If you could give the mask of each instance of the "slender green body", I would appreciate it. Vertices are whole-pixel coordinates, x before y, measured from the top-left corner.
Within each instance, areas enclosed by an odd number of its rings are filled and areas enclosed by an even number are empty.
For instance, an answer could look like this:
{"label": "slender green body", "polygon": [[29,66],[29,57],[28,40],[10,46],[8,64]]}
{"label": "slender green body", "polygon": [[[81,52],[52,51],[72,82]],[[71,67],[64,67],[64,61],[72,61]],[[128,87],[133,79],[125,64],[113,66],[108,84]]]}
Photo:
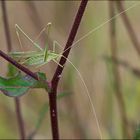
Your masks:
{"label": "slender green body", "polygon": [[[38,49],[37,51],[33,51],[21,52],[12,52],[9,54],[19,62],[22,64],[26,65],[27,66],[31,66],[35,65],[35,66],[39,67],[43,65],[49,63],[47,62],[53,61],[58,64],[62,67],[57,61],[59,57],[63,56],[60,54],[55,53],[55,48],[57,43],[58,44],[55,40],[53,43],[53,50],[48,50],[48,45],[46,45],[45,49],[43,49],[26,34],[25,33],[17,24],[15,26],[17,35],[21,46],[22,46],[19,36],[19,30],[34,46],[34,47]],[[51,24],[49,22],[47,26],[50,27]]]}
{"label": "slender green body", "polygon": [[[50,51],[47,51],[46,57],[45,54],[44,50],[42,51],[37,51],[21,52],[14,52],[10,53],[10,55],[22,64],[29,66],[34,66],[32,65],[40,66],[45,64],[51,61],[55,61],[54,62],[62,55],[54,53]],[[45,56],[45,60],[44,58]]]}

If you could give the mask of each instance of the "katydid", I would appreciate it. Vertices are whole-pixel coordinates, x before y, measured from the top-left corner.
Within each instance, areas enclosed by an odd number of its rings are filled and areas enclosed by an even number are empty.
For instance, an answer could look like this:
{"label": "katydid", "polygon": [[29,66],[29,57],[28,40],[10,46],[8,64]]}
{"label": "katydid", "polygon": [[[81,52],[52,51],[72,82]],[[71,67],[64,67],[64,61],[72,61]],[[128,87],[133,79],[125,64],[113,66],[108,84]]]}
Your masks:
{"label": "katydid", "polygon": [[[30,66],[37,65],[35,66],[39,67],[43,65],[46,64],[51,61],[53,61],[62,67],[64,67],[57,62],[57,60],[63,55],[55,53],[55,48],[57,44],[60,45],[55,41],[53,41],[53,50],[48,50],[48,46],[47,43],[45,49],[43,49],[36,43],[26,34],[25,33],[16,23],[15,25],[16,31],[20,44],[20,46],[22,46],[21,42],[19,38],[19,30],[32,44],[33,42],[34,47],[35,47],[39,50],[37,51],[20,52],[11,52],[10,55],[14,58],[18,59],[21,64],[25,64],[25,65]],[[51,23],[49,23],[47,24],[48,30],[49,30]]]}

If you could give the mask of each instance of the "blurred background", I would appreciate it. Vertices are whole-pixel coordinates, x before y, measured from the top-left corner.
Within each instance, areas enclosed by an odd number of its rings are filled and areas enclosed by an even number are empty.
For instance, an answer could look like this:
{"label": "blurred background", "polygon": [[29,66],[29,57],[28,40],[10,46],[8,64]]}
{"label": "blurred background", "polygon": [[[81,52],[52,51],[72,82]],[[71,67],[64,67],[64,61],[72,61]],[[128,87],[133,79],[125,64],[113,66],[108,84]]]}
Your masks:
{"label": "blurred background", "polygon": [[[74,45],[70,54],[69,58],[79,71],[83,78],[89,91],[93,103],[96,111],[103,138],[110,139],[114,138],[118,139],[123,137],[123,123],[126,129],[129,129],[129,133],[132,138],[140,122],[139,116],[140,116],[139,104],[140,96],[140,83],[139,76],[131,72],[130,68],[117,64],[117,68],[119,69],[120,79],[120,85],[124,105],[125,103],[126,116],[128,120],[128,124],[126,124],[122,121],[120,102],[116,95],[116,91],[114,87],[114,81],[112,67],[112,62],[107,60],[103,56],[111,56],[110,41],[110,22],[106,22],[110,19],[109,10],[109,1],[89,1],[78,31],[75,41],[78,40],[89,32],[95,29],[92,33],[87,36]],[[35,50],[34,46],[20,33],[20,38],[22,42],[23,48],[21,48],[15,31],[15,24],[18,24],[24,31],[28,35],[34,40],[41,30],[46,26],[49,21],[53,24],[50,33],[49,40],[44,32],[36,42],[44,48],[47,41],[52,44],[53,39],[60,43],[62,47],[64,47],[74,20],[80,1],[6,1],[7,10],[10,27],[10,33],[12,40],[12,51],[22,51]],[[95,118],[92,113],[92,109],[87,94],[86,89],[81,80],[78,74],[71,64],[67,63],[62,76],[59,86],[58,93],[66,92],[70,94],[58,100],[59,128],[61,139],[87,139],[100,138],[99,132],[97,127]],[[34,128],[38,118],[38,115],[43,104],[48,101],[48,96],[44,90],[32,89],[25,96],[20,97],[23,117],[27,136],[31,133]],[[139,57],[134,47],[126,27],[120,15],[116,16],[116,26],[118,59],[127,63],[133,68],[140,70]],[[15,110],[15,106],[13,98],[8,97],[0,93],[0,139],[10,138],[14,139],[19,137],[18,127]],[[135,7],[129,9],[126,13],[137,36],[138,40],[140,39],[140,17],[139,19],[140,6],[138,1],[125,1],[124,4],[125,9],[126,9],[135,5]],[[49,112],[47,112],[39,130],[36,134],[34,138],[51,138],[51,132]],[[57,65],[52,62],[38,69],[33,67],[29,68],[34,72],[39,71],[45,72],[48,80],[51,80]],[[7,47],[2,16],[2,11],[0,11],[0,49],[7,53]],[[0,76],[6,76],[7,72],[7,63],[4,59],[0,58]],[[58,47],[56,52],[58,53],[62,52],[62,48]],[[119,13],[115,6],[115,14]]]}

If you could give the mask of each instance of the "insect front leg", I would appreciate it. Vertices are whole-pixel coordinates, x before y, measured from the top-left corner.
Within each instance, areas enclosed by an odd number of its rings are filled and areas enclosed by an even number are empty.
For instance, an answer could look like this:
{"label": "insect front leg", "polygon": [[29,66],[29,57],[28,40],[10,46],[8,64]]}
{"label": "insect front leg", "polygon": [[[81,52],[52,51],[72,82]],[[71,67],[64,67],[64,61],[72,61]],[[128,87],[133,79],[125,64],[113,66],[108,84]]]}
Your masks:
{"label": "insect front leg", "polygon": [[37,36],[34,41],[37,41],[43,33],[44,32],[47,30],[47,35],[49,35],[50,30],[52,23],[50,22],[45,26],[47,27],[45,27],[41,30]]}
{"label": "insect front leg", "polygon": [[44,54],[44,58],[43,59],[45,63],[47,61],[48,53],[48,46],[46,45]]}
{"label": "insect front leg", "polygon": [[[45,51],[44,56],[44,62],[48,61],[47,60],[48,54],[48,44],[46,43]],[[49,23],[47,25],[47,35],[49,35],[51,25],[53,24]]]}
{"label": "insect front leg", "polygon": [[47,25],[47,34],[49,37],[51,26],[52,28],[52,23],[50,21]]}

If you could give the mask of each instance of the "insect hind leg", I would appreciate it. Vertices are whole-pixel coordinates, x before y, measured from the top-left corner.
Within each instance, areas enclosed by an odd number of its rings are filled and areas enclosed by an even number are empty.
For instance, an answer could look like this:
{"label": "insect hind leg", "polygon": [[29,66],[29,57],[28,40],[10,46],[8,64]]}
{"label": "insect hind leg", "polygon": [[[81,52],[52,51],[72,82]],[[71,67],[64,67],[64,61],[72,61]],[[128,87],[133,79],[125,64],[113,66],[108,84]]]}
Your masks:
{"label": "insect hind leg", "polygon": [[19,25],[15,24],[15,27],[18,38],[19,38],[19,32],[21,32],[24,36],[24,38],[25,36],[27,40],[28,39],[37,49],[42,50],[42,48],[34,41],[25,33]]}
{"label": "insect hind leg", "polygon": [[63,67],[60,63],[59,65],[59,61],[58,63],[55,59],[51,60],[53,61],[61,67],[63,68]]}
{"label": "insect hind leg", "polygon": [[17,37],[20,45],[21,49],[23,49],[23,46],[20,38],[18,26],[19,25],[15,24],[15,28]]}

